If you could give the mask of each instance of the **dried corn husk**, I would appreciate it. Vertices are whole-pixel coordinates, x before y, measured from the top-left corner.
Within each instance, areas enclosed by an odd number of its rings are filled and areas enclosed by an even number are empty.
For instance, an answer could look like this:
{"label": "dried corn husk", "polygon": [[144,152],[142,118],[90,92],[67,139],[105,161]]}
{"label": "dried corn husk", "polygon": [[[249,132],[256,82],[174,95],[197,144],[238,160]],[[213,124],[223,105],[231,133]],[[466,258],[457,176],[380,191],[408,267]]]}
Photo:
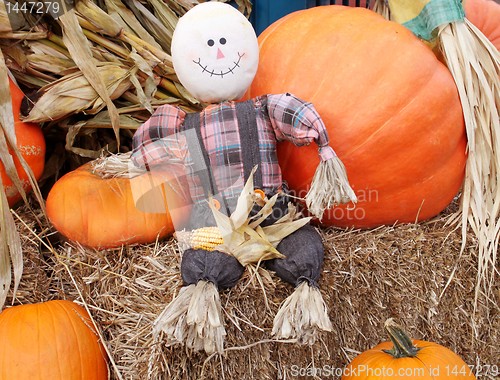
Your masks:
{"label": "dried corn husk", "polygon": [[319,289],[315,286],[311,286],[306,280],[299,284],[295,290],[283,303],[277,313],[273,322],[272,335],[279,339],[295,338],[299,343],[306,344],[314,344],[318,337],[320,330],[330,332],[333,328],[332,324],[328,316],[327,308]]}
{"label": "dried corn husk", "polygon": [[208,203],[213,213],[224,242],[218,249],[234,256],[243,266],[259,263],[264,260],[284,257],[275,248],[281,240],[309,222],[312,218],[306,217],[293,220],[298,215],[291,205],[292,210],[272,226],[261,227],[260,224],[272,213],[278,194],[269,199],[264,200],[264,205],[255,216],[249,217],[257,198],[255,194],[253,184],[253,175],[256,169],[255,167],[247,180],[239,197],[235,211],[229,217],[217,210],[212,201]]}
{"label": "dried corn husk", "polygon": [[500,86],[500,53],[490,41],[471,23],[466,18],[465,22],[455,22],[439,28],[439,42],[448,66],[457,84],[464,114],[468,143],[468,158],[466,168],[466,175],[461,198],[461,209],[454,219],[462,224],[462,253],[465,249],[468,225],[472,228],[478,240],[478,268],[476,288],[476,304],[481,292],[488,296],[493,288],[496,271],[497,256],[500,237]]}
{"label": "dried corn husk", "polygon": [[105,103],[111,117],[111,123],[117,142],[119,142],[119,120],[118,113],[114,104],[111,99],[111,92],[108,92],[107,85],[99,73],[91,51],[90,44],[85,37],[82,30],[73,8],[59,17],[59,21],[61,25],[63,34],[63,41],[73,59],[92,88],[99,96],[101,101]]}
{"label": "dried corn husk", "polygon": [[[72,134],[68,139],[73,144],[67,144],[67,149],[76,154],[95,158],[102,154],[103,145],[97,149],[93,146],[78,146],[89,140],[83,137],[93,134],[95,142],[112,135],[118,142],[118,132],[125,143],[130,141],[131,134],[118,131],[118,126],[122,129],[123,114],[127,113],[131,120],[138,120],[138,124],[128,122],[123,129],[133,129],[148,117],[158,105],[169,103],[179,104],[188,110],[199,110],[201,105],[180,84],[175,75],[169,53],[169,40],[178,17],[199,2],[195,1],[157,3],[153,6],[146,2],[136,2],[128,0],[107,0],[100,2],[93,0],[83,0],[75,3],[75,8],[65,13],[64,17],[57,20],[43,19],[34,27],[28,30],[29,24],[25,18],[21,19],[18,28],[8,28],[0,32],[0,46],[8,58],[8,64],[17,79],[23,84],[35,90],[54,84],[67,75],[82,72],[101,99],[102,110],[107,112],[108,127],[100,120],[97,126],[84,115],[95,111],[80,105],[62,113],[58,125],[65,127],[67,132]],[[108,97],[105,84],[100,85],[96,74],[100,65],[112,62],[126,70],[132,87],[117,98]],[[15,37],[34,40],[19,44],[6,39]],[[148,10],[146,23],[141,12],[136,11],[137,7]],[[118,144],[108,144],[107,149],[116,152]],[[42,96],[35,96],[32,100],[37,103]],[[7,16],[0,10],[0,18]],[[52,32],[47,35],[48,28]],[[114,127],[114,131],[107,130]]]}
{"label": "dried corn husk", "polygon": [[125,153],[123,154],[118,154],[102,157],[92,162],[92,169],[93,173],[98,174],[100,177],[105,179],[110,178],[133,178],[139,175],[146,173],[146,169],[134,165],[130,163],[131,153]]}
{"label": "dried corn husk", "polygon": [[134,15],[132,11],[128,8],[119,0],[105,0],[106,7],[107,9],[107,13],[123,26],[127,32],[137,34],[140,38],[144,40],[151,45],[157,47],[155,48],[161,49],[161,47],[142,24],[137,19]]}
{"label": "dried corn husk", "polygon": [[5,2],[2,1],[0,4],[0,33],[9,33],[13,31],[9,17],[8,18]]}
{"label": "dried corn husk", "polygon": [[43,71],[47,71],[53,74],[57,74],[65,72],[70,69],[75,68],[75,64],[71,59],[57,57],[53,55],[43,54],[31,54],[26,56],[26,64],[31,68],[35,70]]}
{"label": "dried corn husk", "polygon": [[165,41],[168,45],[168,49],[170,48],[173,31],[176,26],[178,18],[172,10],[163,1],[157,0],[150,0],[150,3],[153,7],[156,12],[157,18],[161,24],[167,26],[165,29],[166,33],[166,38],[162,41]]}
{"label": "dried corn husk", "polygon": [[[22,156],[16,145],[15,125],[9,86],[8,76],[9,74],[4,61],[3,55],[0,50],[0,160],[4,167],[7,175],[11,180],[25,201],[26,201],[26,195],[16,169],[14,162],[14,156],[18,159],[28,176],[28,180],[33,188],[43,210],[44,206],[43,199],[32,172]],[[14,283],[13,294],[15,294],[20,281],[23,269],[23,260],[21,242],[20,237],[10,210],[4,186],[0,176],[0,311],[3,307],[11,284],[11,262],[14,273]]]}
{"label": "dried corn husk", "polygon": [[[167,98],[170,103],[175,102],[192,110],[198,110],[201,105],[180,84],[175,76],[169,54],[171,36],[178,18],[199,2],[195,0],[155,2],[142,2],[131,0],[107,0],[100,2],[93,0],[83,0],[75,3],[75,8],[65,13],[63,19],[55,20],[45,19],[28,32],[21,30],[28,25],[25,19],[20,20],[18,29],[8,27],[3,34],[0,30],[0,44],[15,33],[22,33],[23,38],[35,38],[37,41],[29,41],[21,46],[29,60],[28,64],[18,64],[13,61],[11,69],[15,71],[15,76],[24,84],[37,89],[56,81],[68,73],[68,69],[56,72],[74,62],[77,70],[81,70],[103,99],[115,129],[119,119],[117,115],[123,106],[151,112],[155,106],[155,100]],[[101,62],[113,62],[130,69],[130,78],[134,85],[135,97],[113,99],[112,105],[107,98],[104,88],[99,86],[93,65],[98,67]],[[238,2],[240,9],[248,15],[251,9],[251,1],[245,0]],[[58,23],[64,29],[64,35],[58,34],[59,27],[53,29],[50,23]],[[45,56],[29,56],[42,53],[70,61],[61,61]],[[89,59],[88,51],[82,55],[82,51],[88,45],[94,60]],[[46,29],[53,30],[48,40]],[[0,17],[6,17],[2,7],[0,11]],[[80,130],[80,134],[88,128],[86,124]],[[71,126],[69,117],[74,115],[69,115],[65,118]],[[117,107],[117,113],[112,108]],[[76,111],[82,113],[86,110]]]}
{"label": "dried corn husk", "polygon": [[375,0],[374,3],[373,7],[373,11],[381,15],[386,19],[390,20],[390,10],[386,0]]}
{"label": "dried corn husk", "polygon": [[[76,113],[84,111],[91,114],[99,111],[105,106],[104,102],[88,81],[81,71],[66,76],[44,87],[40,90],[42,94],[27,117],[25,121],[36,122],[43,122],[57,120],[64,118]],[[130,77],[130,72],[126,68],[111,64],[104,64],[97,68],[97,72],[105,85],[111,99],[116,99],[131,87]]]}
{"label": "dried corn husk", "polygon": [[153,334],[156,341],[160,341],[163,334],[166,336],[166,345],[168,346],[179,343],[184,343],[187,347],[196,351],[204,351],[209,354],[216,352],[223,353],[223,344],[226,333],[224,325],[219,295],[217,287],[211,282],[200,280],[197,284],[193,284],[182,288],[177,296],[164,310],[153,323]]}

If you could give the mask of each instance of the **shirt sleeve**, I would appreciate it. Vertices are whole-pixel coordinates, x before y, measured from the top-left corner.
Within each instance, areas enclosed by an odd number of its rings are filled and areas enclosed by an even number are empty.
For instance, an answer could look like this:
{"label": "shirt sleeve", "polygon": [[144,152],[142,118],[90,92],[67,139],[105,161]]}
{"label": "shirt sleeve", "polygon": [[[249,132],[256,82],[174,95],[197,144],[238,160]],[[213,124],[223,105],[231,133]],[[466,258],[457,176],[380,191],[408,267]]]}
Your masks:
{"label": "shirt sleeve", "polygon": [[179,108],[169,105],[165,105],[158,108],[149,119],[138,128],[133,137],[133,149],[131,158],[135,166],[148,168],[164,163],[169,163],[182,162],[185,157],[187,148],[185,142],[182,138],[182,134],[179,133],[180,127],[184,121],[186,113]]}
{"label": "shirt sleeve", "polygon": [[279,141],[287,140],[298,146],[308,145],[313,141],[319,146],[319,154],[323,162],[336,156],[329,144],[329,139],[327,130],[319,114],[311,103],[305,102],[291,94],[287,94],[267,95],[267,107],[271,123],[278,140]]}

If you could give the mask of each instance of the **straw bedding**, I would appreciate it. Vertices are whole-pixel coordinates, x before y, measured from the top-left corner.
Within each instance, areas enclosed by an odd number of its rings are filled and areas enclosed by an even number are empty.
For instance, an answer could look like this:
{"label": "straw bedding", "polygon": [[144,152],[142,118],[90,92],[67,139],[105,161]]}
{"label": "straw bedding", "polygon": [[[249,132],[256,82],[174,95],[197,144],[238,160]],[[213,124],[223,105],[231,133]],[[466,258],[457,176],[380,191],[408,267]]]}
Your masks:
{"label": "straw bedding", "polygon": [[[59,298],[70,299],[87,306],[102,334],[103,341],[111,357],[111,379],[271,379],[312,378],[300,376],[299,368],[319,368],[325,370],[341,368],[358,353],[384,340],[383,323],[390,316],[402,323],[414,338],[436,341],[455,351],[470,365],[498,365],[500,320],[499,313],[500,285],[496,282],[490,299],[480,298],[474,315],[474,295],[477,266],[476,243],[471,235],[465,252],[460,256],[461,233],[444,224],[450,211],[427,223],[383,227],[368,231],[321,229],[326,251],[320,286],[334,327],[333,332],[321,334],[321,339],[312,346],[300,346],[290,341],[274,342],[270,335],[273,319],[281,303],[292,290],[273,274],[260,269],[257,275],[246,272],[236,288],[221,293],[227,332],[225,351],[223,356],[189,352],[181,346],[166,347],[152,338],[152,322],[183,285],[179,274],[180,258],[176,243],[171,239],[152,244],[105,251],[90,250],[65,241],[45,226],[36,223],[32,213],[23,208],[16,210],[17,223],[23,237],[25,269],[14,304],[43,301]],[[316,372],[317,378],[335,378],[327,372]],[[478,378],[495,378],[491,375]]]}

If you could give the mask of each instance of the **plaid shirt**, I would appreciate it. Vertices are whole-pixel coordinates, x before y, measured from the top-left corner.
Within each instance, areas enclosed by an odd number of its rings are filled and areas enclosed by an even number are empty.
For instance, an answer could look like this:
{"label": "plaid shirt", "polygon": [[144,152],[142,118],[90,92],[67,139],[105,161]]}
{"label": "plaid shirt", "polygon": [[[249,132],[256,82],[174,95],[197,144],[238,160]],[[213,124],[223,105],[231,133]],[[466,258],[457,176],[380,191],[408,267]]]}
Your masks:
{"label": "plaid shirt", "polygon": [[[322,160],[328,160],[336,155],[329,145],[327,131],[319,115],[312,105],[301,100],[290,94],[263,95],[252,100],[255,108],[258,134],[263,190],[270,194],[282,185],[282,177],[276,153],[276,142],[287,140],[298,146],[309,145],[313,140],[319,147],[319,154]],[[133,139],[133,150],[132,159],[135,165],[152,171],[156,167],[171,164],[182,164],[177,166],[184,168],[192,200],[196,202],[207,198],[196,174],[196,170],[188,150],[187,138],[196,138],[196,133],[188,134],[184,133],[183,124],[186,113],[178,107],[165,105],[158,108],[151,117],[136,132]],[[200,113],[200,126],[203,143],[209,158],[217,188],[228,198],[238,197],[244,185],[244,172],[239,127],[236,114],[235,102],[229,101],[210,105]]]}

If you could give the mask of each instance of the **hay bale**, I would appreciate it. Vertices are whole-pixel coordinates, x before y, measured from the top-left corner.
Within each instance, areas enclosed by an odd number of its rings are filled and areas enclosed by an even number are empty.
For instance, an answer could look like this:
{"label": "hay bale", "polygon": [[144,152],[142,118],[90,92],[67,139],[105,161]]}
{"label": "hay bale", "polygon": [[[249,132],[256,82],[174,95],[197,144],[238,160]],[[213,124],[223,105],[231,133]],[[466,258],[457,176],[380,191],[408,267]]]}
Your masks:
{"label": "hay bale", "polygon": [[321,369],[316,373],[320,379],[330,377],[326,371],[344,367],[356,354],[384,340],[383,323],[390,316],[400,321],[414,338],[436,341],[455,351],[469,364],[497,365],[500,338],[499,297],[499,281],[495,282],[494,294],[496,299],[480,299],[474,313],[474,296],[477,268],[476,246],[473,237],[463,256],[459,255],[461,240],[460,232],[445,226],[446,214],[429,222],[386,227],[365,231],[321,229],[326,249],[325,261],[320,285],[334,328],[333,332],[323,334],[318,342],[311,346],[299,346],[290,341],[278,342],[270,338],[272,322],[280,304],[292,291],[291,286],[282,282],[273,274],[260,269],[262,284],[247,272],[235,288],[221,293],[221,302],[224,308],[227,332],[225,352],[223,356],[189,352],[181,346],[166,347],[153,340],[151,328],[153,320],[175,296],[182,285],[179,252],[173,239],[154,244],[104,251],[91,250],[68,243],[55,243],[53,249],[45,246],[54,236],[47,235],[26,210],[20,210],[19,227],[22,233],[25,250],[25,270],[15,303],[37,302],[57,298],[67,298],[87,306],[101,330],[112,359],[112,379],[278,379],[301,378],[299,369]]}

